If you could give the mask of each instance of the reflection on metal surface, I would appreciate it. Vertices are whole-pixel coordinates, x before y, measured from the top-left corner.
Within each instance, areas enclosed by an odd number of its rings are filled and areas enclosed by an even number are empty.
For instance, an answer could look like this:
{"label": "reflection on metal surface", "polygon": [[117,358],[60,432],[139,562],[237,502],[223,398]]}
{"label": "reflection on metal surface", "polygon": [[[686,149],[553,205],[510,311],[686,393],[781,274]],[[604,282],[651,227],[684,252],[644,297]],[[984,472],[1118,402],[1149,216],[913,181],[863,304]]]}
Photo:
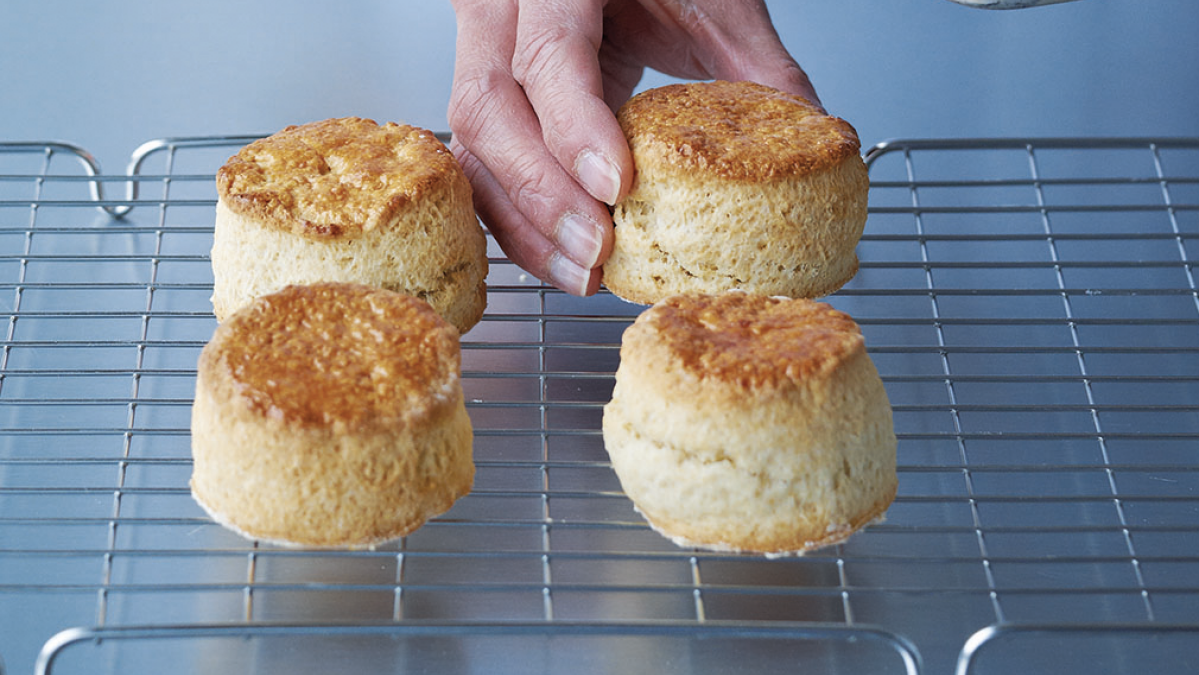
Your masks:
{"label": "reflection on metal surface", "polygon": [[[272,624],[140,627],[65,630],[50,640],[39,655],[36,674],[70,673],[97,663],[109,663],[125,674],[159,672],[168,658],[173,672],[270,673],[329,672],[352,666],[367,672],[423,672],[444,674],[583,675],[636,672],[688,675],[736,672],[771,673],[861,671],[915,675],[920,672],[920,656],[907,640],[874,627],[809,624],[708,623],[698,627],[656,623],[450,623],[312,624]],[[196,658],[180,663],[183,653]]]}
{"label": "reflection on metal surface", "polygon": [[1035,624],[988,626],[970,637],[959,656],[955,672],[959,675],[981,675],[987,673],[1040,672],[1077,672],[1099,675],[1108,673],[1145,672],[1146,664],[1152,664],[1151,671],[1159,675],[1182,675],[1195,672],[1199,665],[1199,625],[1150,623],[1130,624],[1080,624]]}

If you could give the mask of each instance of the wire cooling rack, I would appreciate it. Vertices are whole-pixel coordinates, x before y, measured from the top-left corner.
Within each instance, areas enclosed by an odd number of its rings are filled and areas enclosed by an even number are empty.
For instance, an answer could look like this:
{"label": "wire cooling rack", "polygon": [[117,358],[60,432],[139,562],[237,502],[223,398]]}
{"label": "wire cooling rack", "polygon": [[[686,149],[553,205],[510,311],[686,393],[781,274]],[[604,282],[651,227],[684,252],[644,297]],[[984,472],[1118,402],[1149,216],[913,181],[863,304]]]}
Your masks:
{"label": "wire cooling rack", "polygon": [[64,143],[0,145],[0,422],[0,656],[9,672],[237,672],[321,672],[344,669],[442,673],[760,672],[1087,673],[1194,672],[1199,666],[1199,233],[1199,139],[894,141],[871,150],[872,204],[857,277],[828,301],[858,319],[891,397],[899,443],[900,492],[886,519],[836,547],[801,558],[778,560],[679,549],[649,530],[623,495],[603,451],[599,419],[612,387],[621,333],[641,309],[604,294],[581,300],[544,287],[491,251],[490,304],[484,321],[464,338],[464,387],[476,433],[477,489],[447,513],[400,542],[368,552],[285,550],[242,540],[209,521],[189,497],[189,420],[196,357],[216,325],[209,306],[213,172],[247,137],[154,141],[139,149],[126,174],[103,175],[84,151]]}

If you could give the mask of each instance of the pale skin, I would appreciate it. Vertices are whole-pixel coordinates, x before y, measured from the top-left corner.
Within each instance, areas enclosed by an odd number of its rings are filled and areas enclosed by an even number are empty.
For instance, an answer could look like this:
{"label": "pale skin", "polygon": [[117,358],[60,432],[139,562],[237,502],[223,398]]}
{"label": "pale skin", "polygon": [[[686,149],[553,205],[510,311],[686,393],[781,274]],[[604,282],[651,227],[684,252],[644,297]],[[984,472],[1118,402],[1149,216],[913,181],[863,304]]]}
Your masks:
{"label": "pale skin", "polygon": [[819,102],[810,80],[779,40],[763,0],[453,0],[458,28],[454,82],[448,113],[453,139],[451,146],[473,186],[476,210],[510,260],[540,279],[574,295],[593,295],[600,286],[602,265],[612,250],[613,228],[609,207],[627,195],[634,175],[631,154],[613,112],[631,95],[646,67],[683,79],[752,80]]}

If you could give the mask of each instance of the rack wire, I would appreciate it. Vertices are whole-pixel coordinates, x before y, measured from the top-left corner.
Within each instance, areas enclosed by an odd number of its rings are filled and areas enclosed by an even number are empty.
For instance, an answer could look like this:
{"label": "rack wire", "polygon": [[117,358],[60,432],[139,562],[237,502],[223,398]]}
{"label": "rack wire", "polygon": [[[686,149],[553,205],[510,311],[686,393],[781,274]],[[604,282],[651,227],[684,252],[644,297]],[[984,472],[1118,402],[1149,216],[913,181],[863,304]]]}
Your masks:
{"label": "rack wire", "polygon": [[476,434],[477,488],[448,512],[401,541],[368,552],[288,550],[242,540],[209,521],[189,497],[189,418],[197,355],[216,325],[209,304],[213,172],[247,137],[155,140],[139,148],[125,174],[105,175],[83,150],[68,144],[0,144],[0,356],[0,657],[9,672],[149,672],[168,659],[176,672],[311,672],[346,663],[413,672],[628,673],[631,664],[653,672],[1014,672],[1105,673],[1194,672],[1199,658],[1199,231],[1199,139],[1022,139],[889,142],[870,150],[871,206],[858,277],[827,301],[857,318],[892,400],[899,443],[900,492],[886,519],[841,545],[800,558],[775,560],[681,549],[650,531],[623,495],[603,450],[598,421],[612,388],[621,333],[641,309],[606,294],[580,300],[544,286],[507,262],[491,243],[490,303],[484,321],[463,339],[464,386]]}

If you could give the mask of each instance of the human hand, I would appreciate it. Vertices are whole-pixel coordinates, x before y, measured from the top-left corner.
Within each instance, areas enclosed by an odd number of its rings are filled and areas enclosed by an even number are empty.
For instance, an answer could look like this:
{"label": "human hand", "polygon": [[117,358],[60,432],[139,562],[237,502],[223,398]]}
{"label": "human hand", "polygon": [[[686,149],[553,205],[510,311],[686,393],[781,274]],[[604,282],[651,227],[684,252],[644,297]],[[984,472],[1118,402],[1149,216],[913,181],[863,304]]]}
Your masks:
{"label": "human hand", "polygon": [[574,295],[591,295],[599,289],[602,264],[612,249],[613,231],[609,208],[629,192],[634,169],[627,143],[613,113],[632,93],[646,67],[686,79],[751,80],[818,101],[809,79],[781,43],[762,0],[453,0],[458,26],[455,73],[448,114],[454,152],[473,185],[476,210],[510,260],[534,275]]}

